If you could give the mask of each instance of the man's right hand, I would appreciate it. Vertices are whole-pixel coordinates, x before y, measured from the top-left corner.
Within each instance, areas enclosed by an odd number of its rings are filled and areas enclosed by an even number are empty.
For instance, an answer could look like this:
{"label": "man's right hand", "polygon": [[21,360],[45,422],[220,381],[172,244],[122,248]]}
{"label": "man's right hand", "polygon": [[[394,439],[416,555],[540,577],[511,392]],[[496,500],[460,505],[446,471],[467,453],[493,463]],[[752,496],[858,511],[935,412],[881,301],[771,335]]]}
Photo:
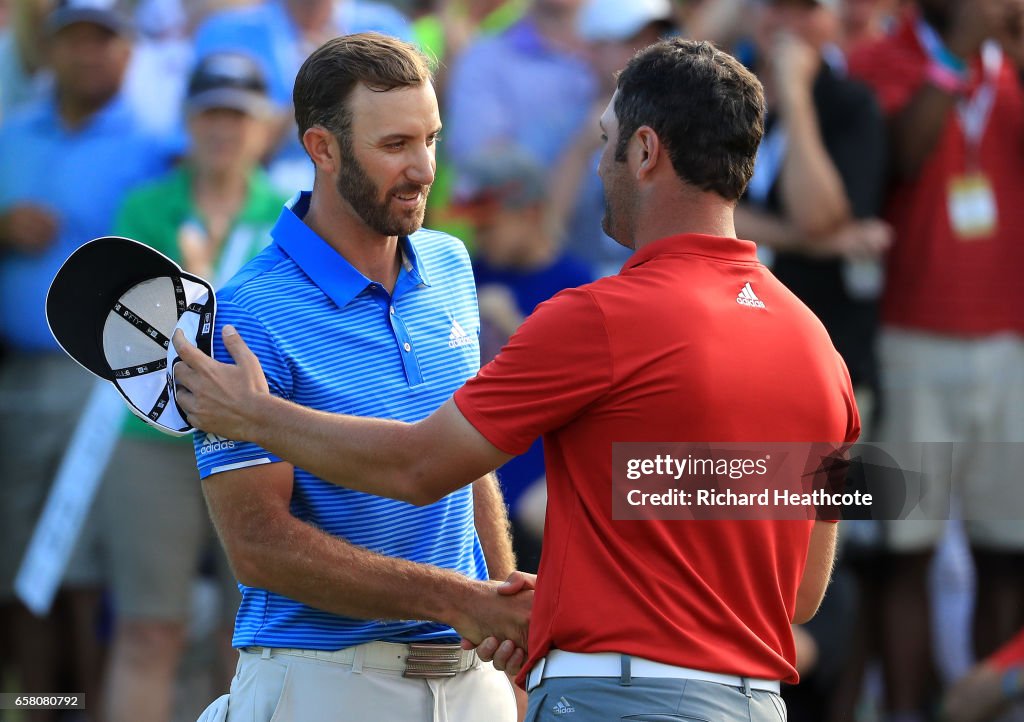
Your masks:
{"label": "man's right hand", "polygon": [[519,579],[520,572],[514,572],[505,583],[481,582],[475,592],[462,600],[460,618],[452,625],[462,638],[464,648],[471,649],[490,637],[509,641],[517,647],[525,650],[527,645],[528,625],[534,596],[533,585]]}
{"label": "man's right hand", "polygon": [[28,254],[37,254],[46,250],[56,240],[58,228],[58,220],[52,212],[36,204],[24,203],[11,206],[0,215],[0,245]]}
{"label": "man's right hand", "polygon": [[880,219],[863,219],[847,223],[836,231],[822,238],[806,242],[804,250],[810,255],[820,257],[840,257],[852,260],[869,260],[878,258],[890,249],[893,238],[892,227]]}
{"label": "man's right hand", "polygon": [[[521,670],[527,659],[525,640],[521,646],[511,638],[491,634],[475,645],[478,656],[484,661],[493,661],[495,668],[514,676]],[[528,592],[531,596],[531,606],[533,590],[536,586],[536,575],[519,571],[512,573],[504,583],[497,587],[499,595],[514,597]],[[474,644],[470,641],[463,639],[463,649],[474,649]]]}

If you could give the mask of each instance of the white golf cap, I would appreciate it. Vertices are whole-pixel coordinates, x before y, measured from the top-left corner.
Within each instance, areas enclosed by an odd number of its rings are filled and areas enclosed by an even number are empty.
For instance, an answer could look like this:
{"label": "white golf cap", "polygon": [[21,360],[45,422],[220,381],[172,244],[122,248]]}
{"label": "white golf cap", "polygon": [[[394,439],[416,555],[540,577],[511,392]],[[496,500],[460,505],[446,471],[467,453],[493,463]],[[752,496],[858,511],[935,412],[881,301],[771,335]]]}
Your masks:
{"label": "white golf cap", "polygon": [[137,241],[119,237],[103,237],[84,244],[65,261],[51,284],[46,301],[46,314],[51,333],[69,356],[93,374],[114,384],[133,412],[155,428],[178,437],[196,430],[188,424],[174,397],[173,367],[178,357],[170,341],[176,329],[181,329],[187,339],[211,356],[216,303],[213,289],[203,278],[187,273],[165,255]]}
{"label": "white golf cap", "polygon": [[580,13],[578,24],[579,33],[584,39],[592,42],[603,41],[623,41],[633,37],[647,25],[656,22],[671,23],[673,19],[671,0],[589,0]]}

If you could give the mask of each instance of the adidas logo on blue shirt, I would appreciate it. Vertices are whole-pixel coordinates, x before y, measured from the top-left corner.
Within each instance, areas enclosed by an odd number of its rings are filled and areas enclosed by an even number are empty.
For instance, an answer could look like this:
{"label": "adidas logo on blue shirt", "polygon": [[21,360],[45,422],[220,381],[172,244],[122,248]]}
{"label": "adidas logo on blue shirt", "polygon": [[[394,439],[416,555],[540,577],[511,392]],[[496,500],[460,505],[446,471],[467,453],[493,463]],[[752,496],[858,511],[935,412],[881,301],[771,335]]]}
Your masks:
{"label": "adidas logo on blue shirt", "polygon": [[466,332],[456,319],[452,319],[452,326],[449,338],[448,347],[455,348],[473,343],[473,340]]}

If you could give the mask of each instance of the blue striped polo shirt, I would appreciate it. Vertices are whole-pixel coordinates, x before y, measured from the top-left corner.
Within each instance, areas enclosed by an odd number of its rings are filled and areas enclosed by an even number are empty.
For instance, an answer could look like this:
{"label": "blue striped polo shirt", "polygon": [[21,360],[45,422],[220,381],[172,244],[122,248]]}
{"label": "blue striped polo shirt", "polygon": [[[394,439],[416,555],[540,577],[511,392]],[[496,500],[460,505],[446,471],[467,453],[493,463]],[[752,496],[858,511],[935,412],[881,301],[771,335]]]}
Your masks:
{"label": "blue striped polo shirt", "polygon": [[[422,229],[401,241],[403,261],[393,293],[365,277],[301,221],[309,204],[309,193],[301,193],[287,204],[271,234],[274,241],[219,291],[214,356],[221,361],[231,361],[221,341],[221,326],[233,324],[260,360],[273,394],[322,411],[416,422],[431,414],[479,369],[479,320],[471,265],[462,243],[446,234]],[[486,565],[474,524],[472,488],[466,487],[429,506],[419,507],[338,487],[296,467],[290,509],[296,517],[342,539],[381,554],[455,570],[475,579],[487,579]],[[236,620],[233,645],[335,650],[375,640],[406,642],[458,637],[451,628],[432,622],[351,619],[324,612],[272,592],[240,585],[242,600]],[[227,440],[199,431],[194,436],[200,477],[281,460],[252,443]]]}

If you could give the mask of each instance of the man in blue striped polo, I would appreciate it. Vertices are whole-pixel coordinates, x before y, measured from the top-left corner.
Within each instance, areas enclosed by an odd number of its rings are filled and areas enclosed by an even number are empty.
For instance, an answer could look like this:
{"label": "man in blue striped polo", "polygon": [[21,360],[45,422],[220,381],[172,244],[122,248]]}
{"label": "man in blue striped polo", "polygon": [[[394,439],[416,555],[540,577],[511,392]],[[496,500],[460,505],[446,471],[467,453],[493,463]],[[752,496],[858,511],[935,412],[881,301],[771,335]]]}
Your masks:
{"label": "man in blue striped polo", "polygon": [[[215,704],[229,720],[299,722],[366,720],[515,720],[515,696],[506,676],[459,647],[459,637],[478,642],[489,635],[516,640],[523,646],[533,592],[511,598],[497,594],[498,582],[514,570],[504,505],[492,475],[423,508],[336,487],[250,443],[196,433],[195,448],[201,476],[209,508],[244,594],[236,621],[233,644],[241,654],[229,696]],[[478,314],[469,260],[462,244],[448,235],[420,229],[435,167],[435,147],[441,125],[429,69],[420,52],[403,42],[374,33],[332,39],[308,58],[295,81],[294,104],[301,140],[316,169],[314,191],[300,193],[285,206],[272,233],[273,242],[218,293],[218,324],[238,327],[261,361],[273,394],[323,411],[417,421],[433,412],[479,369]],[[230,361],[217,331],[216,358]]]}

